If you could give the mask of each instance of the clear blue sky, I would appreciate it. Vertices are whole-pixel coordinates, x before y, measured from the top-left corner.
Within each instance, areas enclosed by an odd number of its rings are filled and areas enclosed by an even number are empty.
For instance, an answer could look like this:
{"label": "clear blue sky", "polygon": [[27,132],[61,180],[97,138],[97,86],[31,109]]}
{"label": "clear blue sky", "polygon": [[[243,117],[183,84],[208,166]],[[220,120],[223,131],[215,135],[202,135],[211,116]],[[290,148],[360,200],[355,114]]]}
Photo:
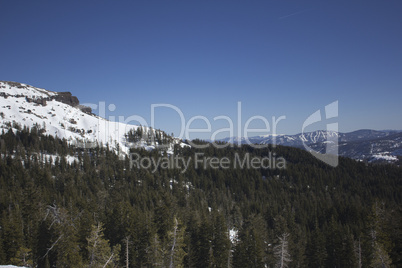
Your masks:
{"label": "clear blue sky", "polygon": [[[339,122],[339,130],[347,132],[363,128],[380,129],[402,129],[402,1],[348,1],[278,1],[195,0],[89,1],[36,1],[2,0],[0,4],[0,79],[20,82],[55,91],[70,91],[84,103],[98,103],[115,104],[116,109],[107,115],[120,116],[140,115],[150,122],[151,104],[166,103],[174,105],[183,111],[187,122],[192,116],[201,115],[211,120],[213,130],[229,126],[223,120],[213,121],[214,116],[226,115],[233,118],[237,132],[237,103],[241,100],[243,122],[253,115],[260,115],[272,122],[271,116],[287,116],[278,125],[278,132],[288,134],[300,133],[303,122],[310,114],[334,101],[339,100],[339,117],[329,122]],[[177,114],[170,109],[156,109],[156,127],[178,135],[180,122]],[[326,128],[323,123],[311,126],[309,130]],[[206,126],[199,120],[193,123],[192,128]],[[261,125],[256,120],[251,126]]]}

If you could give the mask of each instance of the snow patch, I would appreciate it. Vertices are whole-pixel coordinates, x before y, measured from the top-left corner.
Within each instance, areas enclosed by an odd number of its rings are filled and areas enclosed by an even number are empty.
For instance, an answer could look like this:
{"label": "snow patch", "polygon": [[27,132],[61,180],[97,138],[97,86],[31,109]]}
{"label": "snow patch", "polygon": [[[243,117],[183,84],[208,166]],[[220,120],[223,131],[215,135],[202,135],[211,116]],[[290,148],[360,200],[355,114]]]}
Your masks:
{"label": "snow patch", "polygon": [[393,162],[394,161],[398,161],[398,158],[396,156],[384,154],[375,154],[373,155],[372,155],[369,161],[369,162],[385,160],[385,161],[389,161]]}
{"label": "snow patch", "polygon": [[238,240],[238,230],[234,228],[233,228],[229,230],[229,238],[232,243],[236,243]]}
{"label": "snow patch", "polygon": [[0,265],[0,268],[27,268],[22,266],[7,265]]}

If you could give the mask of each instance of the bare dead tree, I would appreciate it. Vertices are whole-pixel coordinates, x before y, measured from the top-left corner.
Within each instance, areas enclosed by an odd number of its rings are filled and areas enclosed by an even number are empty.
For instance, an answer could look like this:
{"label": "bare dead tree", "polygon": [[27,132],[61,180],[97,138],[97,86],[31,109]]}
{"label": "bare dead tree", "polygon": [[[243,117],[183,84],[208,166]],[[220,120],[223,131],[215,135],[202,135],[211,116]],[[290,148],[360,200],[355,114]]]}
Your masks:
{"label": "bare dead tree", "polygon": [[48,248],[46,254],[41,258],[44,259],[54,247],[59,241],[61,238],[62,240],[63,235],[60,235],[58,239],[52,244],[50,248]]}
{"label": "bare dead tree", "polygon": [[173,241],[171,250],[170,255],[170,263],[169,267],[172,268],[174,267],[173,263],[173,259],[174,253],[176,242],[177,236],[178,222],[176,218],[175,219],[174,218],[175,222],[173,233]]}
{"label": "bare dead tree", "polygon": [[129,268],[129,242],[130,236],[127,236],[125,240],[126,244],[126,268]]}
{"label": "bare dead tree", "polygon": [[358,261],[358,268],[361,268],[362,266],[362,255],[361,242],[359,237],[359,240],[355,242],[355,253],[357,257]]}
{"label": "bare dead tree", "polygon": [[109,262],[113,259],[114,254],[113,252],[103,267],[104,268],[106,267]]}
{"label": "bare dead tree", "polygon": [[279,238],[278,236],[279,242],[274,248],[274,255],[276,256],[277,260],[275,267],[279,268],[283,268],[288,267],[288,263],[291,262],[291,257],[289,252],[288,243],[289,233],[283,233]]}

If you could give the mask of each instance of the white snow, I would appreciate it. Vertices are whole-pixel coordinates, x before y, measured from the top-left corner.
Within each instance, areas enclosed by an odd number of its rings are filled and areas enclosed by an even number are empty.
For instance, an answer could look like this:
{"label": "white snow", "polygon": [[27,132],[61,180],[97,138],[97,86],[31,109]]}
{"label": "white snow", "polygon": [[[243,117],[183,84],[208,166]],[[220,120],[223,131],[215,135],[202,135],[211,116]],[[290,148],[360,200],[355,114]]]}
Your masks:
{"label": "white snow", "polygon": [[32,98],[46,97],[53,96],[57,95],[57,93],[43,89],[34,87],[24,84],[21,83],[21,87],[16,86],[8,84],[4,82],[0,82],[0,91],[10,95],[23,95]]}
{"label": "white snow", "polygon": [[395,156],[384,154],[376,154],[372,155],[372,160],[370,161],[379,160],[394,161],[398,161],[398,158]]}
{"label": "white snow", "polygon": [[[60,159],[60,156],[56,155],[45,154],[47,155],[43,155],[43,161],[51,162],[54,163],[58,156]],[[79,160],[78,157],[67,155],[65,158],[68,164],[70,165],[74,163],[75,160],[78,164]]]}
{"label": "white snow", "polygon": [[185,182],[184,187],[188,190],[193,189],[194,188],[191,182]]}
{"label": "white snow", "polygon": [[[275,137],[284,136],[284,134],[265,134],[267,135],[263,135],[257,136],[260,138],[264,138]],[[253,136],[252,138],[254,138]]]}
{"label": "white snow", "polygon": [[171,179],[170,178],[169,185],[169,186],[172,191],[173,187],[173,184],[177,184],[178,182],[178,181]]}
{"label": "white snow", "polygon": [[229,236],[230,240],[232,243],[236,243],[238,239],[238,230],[234,228],[233,228],[229,230]]}
{"label": "white snow", "polygon": [[26,268],[22,266],[7,265],[0,265],[0,268]]}

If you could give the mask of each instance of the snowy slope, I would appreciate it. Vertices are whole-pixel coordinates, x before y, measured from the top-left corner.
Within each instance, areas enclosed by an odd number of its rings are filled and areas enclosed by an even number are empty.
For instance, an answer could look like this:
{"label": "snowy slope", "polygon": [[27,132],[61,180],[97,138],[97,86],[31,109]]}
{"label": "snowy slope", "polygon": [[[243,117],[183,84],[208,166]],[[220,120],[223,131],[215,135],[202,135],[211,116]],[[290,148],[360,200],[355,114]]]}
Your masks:
{"label": "snowy slope", "polygon": [[7,265],[0,265],[0,268],[25,268],[21,266]]}
{"label": "snowy slope", "polygon": [[[110,148],[115,149],[119,148],[122,153],[128,153],[130,147],[134,145],[127,141],[126,135],[129,130],[136,130],[139,126],[109,121],[93,114],[87,111],[77,104],[79,100],[69,94],[53,92],[23,84],[12,82],[0,81],[0,132],[3,128],[6,132],[11,127],[18,125],[22,127],[26,126],[30,128],[36,126],[44,130],[44,134],[50,135],[60,138],[65,138],[70,144],[74,144],[80,146],[91,146],[96,144],[109,145]],[[158,147],[157,143],[151,143],[141,142],[140,146],[148,149],[152,149]],[[167,149],[171,153],[174,143],[181,143],[179,139],[174,139]],[[144,131],[157,131],[143,127]]]}

